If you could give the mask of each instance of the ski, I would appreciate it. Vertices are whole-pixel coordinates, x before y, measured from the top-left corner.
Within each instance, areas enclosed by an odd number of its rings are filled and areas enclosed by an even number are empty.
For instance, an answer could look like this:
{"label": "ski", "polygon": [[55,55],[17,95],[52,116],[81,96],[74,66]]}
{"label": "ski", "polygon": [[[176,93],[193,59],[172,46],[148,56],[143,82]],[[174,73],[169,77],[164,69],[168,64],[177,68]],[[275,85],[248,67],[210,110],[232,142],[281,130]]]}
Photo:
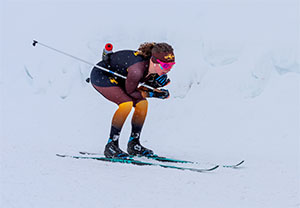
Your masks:
{"label": "ski", "polygon": [[61,157],[65,157],[77,159],[89,159],[102,161],[106,162],[117,163],[124,163],[141,166],[156,166],[164,168],[176,169],[181,170],[187,170],[195,172],[207,172],[212,171],[218,168],[220,166],[218,165],[214,165],[213,167],[209,168],[194,168],[175,166],[171,165],[159,164],[137,160],[130,158],[127,159],[123,158],[110,158],[94,156],[77,156],[61,154],[56,154],[56,156]]}
{"label": "ski", "polygon": [[[144,158],[156,160],[162,162],[179,163],[183,163],[196,164],[196,162],[182,160],[167,158],[168,157],[163,157],[155,155],[151,156],[131,156],[131,158]],[[96,153],[84,152],[80,151],[82,152],[78,152],[83,155],[98,156],[103,156],[102,154]]]}
{"label": "ski", "polygon": [[[199,162],[184,160],[174,159],[165,157],[157,156],[159,155],[154,155],[152,156],[133,156],[130,158],[143,158],[155,160],[161,162],[179,163],[188,164],[199,164]],[[236,164],[232,165],[223,165],[220,167],[229,168],[238,168],[246,161],[242,160]],[[98,153],[93,153],[81,151],[82,152],[78,152],[83,155],[96,156],[101,156],[105,157],[102,154]]]}

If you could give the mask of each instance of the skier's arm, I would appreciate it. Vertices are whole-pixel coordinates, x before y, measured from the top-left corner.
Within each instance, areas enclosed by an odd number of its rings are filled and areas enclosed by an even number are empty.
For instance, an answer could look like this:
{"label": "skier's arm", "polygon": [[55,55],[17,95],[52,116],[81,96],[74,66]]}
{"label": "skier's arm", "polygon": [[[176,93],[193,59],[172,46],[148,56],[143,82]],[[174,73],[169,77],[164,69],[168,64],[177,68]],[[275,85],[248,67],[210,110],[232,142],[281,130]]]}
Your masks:
{"label": "skier's arm", "polygon": [[[144,73],[144,63],[142,62],[138,62],[128,68],[128,73],[125,85],[127,94],[136,99],[143,99],[147,97],[165,99],[169,97],[169,91],[165,89],[157,90],[159,89],[151,90],[147,88],[142,87],[138,88],[139,82],[143,77]],[[161,82],[161,86],[164,86],[170,82],[170,80],[166,78],[168,77],[166,76],[161,76],[158,78],[164,78],[162,84]],[[157,81],[157,79],[154,80]]]}
{"label": "skier's arm", "polygon": [[142,69],[141,71],[141,67],[144,67],[142,62],[138,62],[140,63],[137,63],[128,68],[128,73],[125,85],[126,91],[130,96],[136,99],[141,99],[145,98],[139,90],[138,88],[139,82],[142,78],[144,73]]}

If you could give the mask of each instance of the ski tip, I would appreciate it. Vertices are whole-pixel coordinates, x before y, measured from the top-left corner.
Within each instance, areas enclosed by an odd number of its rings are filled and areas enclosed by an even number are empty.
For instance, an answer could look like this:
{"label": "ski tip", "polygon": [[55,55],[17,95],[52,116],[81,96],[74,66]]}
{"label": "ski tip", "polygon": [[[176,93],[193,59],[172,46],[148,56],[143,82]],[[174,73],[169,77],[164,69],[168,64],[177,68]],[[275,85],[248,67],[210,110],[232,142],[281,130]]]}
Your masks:
{"label": "ski tip", "polygon": [[219,165],[216,165],[211,168],[203,169],[194,169],[194,171],[199,172],[203,172],[201,173],[208,172],[212,171],[220,167]]}
{"label": "ski tip", "polygon": [[240,166],[246,161],[244,160],[243,160],[238,163],[234,165],[223,165],[224,168],[240,168]]}
{"label": "ski tip", "polygon": [[219,165],[217,165],[209,169],[207,170],[210,171],[217,169],[218,167],[219,169]]}
{"label": "ski tip", "polygon": [[235,165],[238,166],[239,166],[245,162],[245,160],[243,160],[239,163]]}

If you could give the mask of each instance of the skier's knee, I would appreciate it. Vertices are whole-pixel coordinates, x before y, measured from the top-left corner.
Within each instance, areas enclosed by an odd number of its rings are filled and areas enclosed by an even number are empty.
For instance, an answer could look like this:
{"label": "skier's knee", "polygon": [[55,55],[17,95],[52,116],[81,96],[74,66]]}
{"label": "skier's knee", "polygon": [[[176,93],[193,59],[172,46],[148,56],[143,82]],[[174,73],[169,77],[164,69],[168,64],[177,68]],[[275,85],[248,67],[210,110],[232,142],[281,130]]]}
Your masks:
{"label": "skier's knee", "polygon": [[127,101],[129,102],[124,102],[120,104],[119,105],[119,109],[122,109],[122,111],[125,111],[129,113],[131,110],[133,106],[133,102],[131,101]]}
{"label": "skier's knee", "polygon": [[147,100],[143,100],[139,102],[138,102],[135,107],[137,109],[143,110],[147,110],[148,106],[148,101]]}

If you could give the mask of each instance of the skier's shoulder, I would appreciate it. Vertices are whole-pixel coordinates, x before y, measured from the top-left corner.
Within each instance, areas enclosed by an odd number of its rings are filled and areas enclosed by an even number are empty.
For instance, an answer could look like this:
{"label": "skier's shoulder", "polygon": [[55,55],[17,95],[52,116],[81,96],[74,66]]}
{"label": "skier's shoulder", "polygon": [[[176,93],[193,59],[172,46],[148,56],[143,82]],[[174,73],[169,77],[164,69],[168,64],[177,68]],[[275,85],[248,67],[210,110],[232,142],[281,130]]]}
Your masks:
{"label": "skier's shoulder", "polygon": [[139,55],[139,53],[135,50],[121,50],[114,52],[111,57],[114,58],[120,59],[135,60],[137,62],[141,61],[145,61],[146,60],[143,56]]}

